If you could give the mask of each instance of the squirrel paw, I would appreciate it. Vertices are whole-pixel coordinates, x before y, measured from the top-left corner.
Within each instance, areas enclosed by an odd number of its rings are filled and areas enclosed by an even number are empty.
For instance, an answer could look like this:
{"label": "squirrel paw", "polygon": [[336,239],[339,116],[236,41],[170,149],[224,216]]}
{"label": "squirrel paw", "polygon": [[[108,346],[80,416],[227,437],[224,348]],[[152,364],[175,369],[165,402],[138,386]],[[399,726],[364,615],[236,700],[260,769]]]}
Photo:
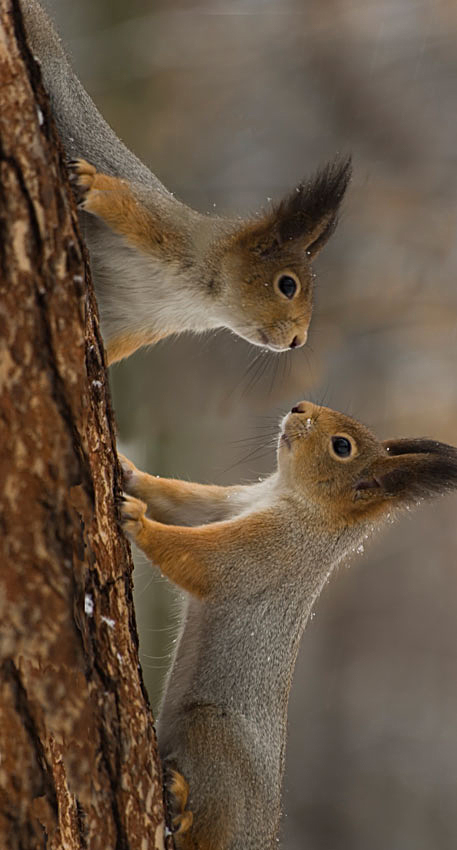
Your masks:
{"label": "squirrel paw", "polygon": [[124,495],[121,510],[123,529],[135,540],[142,530],[147,506],[140,500],[128,495]]}
{"label": "squirrel paw", "polygon": [[71,178],[76,190],[76,195],[78,206],[88,212],[101,218],[110,223],[111,217],[116,207],[116,199],[120,190],[124,190],[122,181],[97,171],[96,167],[83,159],[70,161]]}
{"label": "squirrel paw", "polygon": [[189,786],[183,775],[174,769],[169,771],[167,783],[167,789],[169,800],[169,808],[172,815],[172,820],[173,832],[176,834],[182,834],[188,831],[192,825],[193,821],[193,813],[186,809],[189,793]]}
{"label": "squirrel paw", "polygon": [[97,171],[95,166],[82,159],[71,160],[69,164],[72,174],[80,187],[87,190],[91,188],[94,182]]}
{"label": "squirrel paw", "polygon": [[69,162],[70,174],[70,178],[76,190],[77,201],[79,206],[84,207],[87,195],[93,186],[97,172],[95,166],[82,159],[77,159]]}
{"label": "squirrel paw", "polygon": [[127,493],[134,495],[134,487],[136,474],[138,471],[134,464],[126,457],[122,453],[118,452],[118,456],[122,470],[123,476],[124,487]]}

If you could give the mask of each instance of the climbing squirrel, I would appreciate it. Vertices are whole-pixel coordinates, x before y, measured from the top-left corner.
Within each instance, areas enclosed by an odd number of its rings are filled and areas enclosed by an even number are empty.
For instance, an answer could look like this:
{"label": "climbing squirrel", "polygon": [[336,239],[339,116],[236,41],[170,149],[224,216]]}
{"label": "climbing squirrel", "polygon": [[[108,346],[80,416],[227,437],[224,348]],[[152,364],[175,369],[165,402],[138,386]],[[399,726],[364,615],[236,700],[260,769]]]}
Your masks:
{"label": "climbing squirrel", "polygon": [[335,566],[348,557],[388,518],[424,499],[457,487],[457,448],[427,439],[400,439],[381,442],[365,427],[346,415],[303,401],[283,419],[277,453],[277,471],[257,484],[237,486],[210,486],[158,478],[140,471],[122,457],[126,495],[123,505],[123,525],[133,540],[167,577],[189,594],[182,630],[160,712],[158,727],[159,749],[166,769],[177,850],[272,850],[276,847],[286,736],[287,703],[299,642],[314,603]]}
{"label": "climbing squirrel", "polygon": [[73,174],[80,198],[82,226],[90,256],[108,362],[113,363],[170,334],[224,327],[254,344],[279,351],[305,344],[312,311],[313,275],[310,264],[332,234],[351,171],[349,158],[336,160],[257,217],[244,220],[202,215],[176,199],[120,140],[104,120],[72,70],[55,29],[37,0],[20,0],[27,34],[32,50],[40,62],[43,78],[67,155],[73,163]]}

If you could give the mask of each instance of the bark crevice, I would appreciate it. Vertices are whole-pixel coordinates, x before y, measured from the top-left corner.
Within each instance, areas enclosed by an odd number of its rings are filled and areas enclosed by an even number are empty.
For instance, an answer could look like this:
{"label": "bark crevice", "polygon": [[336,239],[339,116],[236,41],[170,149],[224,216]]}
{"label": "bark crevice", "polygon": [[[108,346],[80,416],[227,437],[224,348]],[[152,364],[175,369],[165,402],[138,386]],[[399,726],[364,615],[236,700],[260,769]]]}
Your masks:
{"label": "bark crevice", "polygon": [[121,484],[107,374],[94,293],[62,152],[41,82],[39,69],[27,46],[17,0],[0,0],[0,478],[2,485],[0,556],[0,753],[0,846],[13,850],[130,850],[171,847],[170,839],[165,840],[162,781],[152,717],[139,666],[138,643],[132,595],[132,563],[128,544],[120,528],[118,506]]}

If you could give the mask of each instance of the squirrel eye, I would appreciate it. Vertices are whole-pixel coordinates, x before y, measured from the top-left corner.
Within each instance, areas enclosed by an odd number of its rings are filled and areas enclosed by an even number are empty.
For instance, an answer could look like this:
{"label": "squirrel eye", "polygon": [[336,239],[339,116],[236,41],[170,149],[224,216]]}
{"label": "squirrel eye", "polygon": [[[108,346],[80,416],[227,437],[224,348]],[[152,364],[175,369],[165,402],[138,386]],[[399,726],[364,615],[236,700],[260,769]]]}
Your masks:
{"label": "squirrel eye", "polygon": [[280,291],[286,298],[291,299],[293,298],[297,290],[297,284],[295,280],[291,276],[287,275],[282,275],[278,280],[277,286]]}
{"label": "squirrel eye", "polygon": [[352,445],[349,439],[345,437],[341,436],[333,436],[331,439],[332,448],[335,455],[339,458],[347,458],[351,455],[352,451]]}

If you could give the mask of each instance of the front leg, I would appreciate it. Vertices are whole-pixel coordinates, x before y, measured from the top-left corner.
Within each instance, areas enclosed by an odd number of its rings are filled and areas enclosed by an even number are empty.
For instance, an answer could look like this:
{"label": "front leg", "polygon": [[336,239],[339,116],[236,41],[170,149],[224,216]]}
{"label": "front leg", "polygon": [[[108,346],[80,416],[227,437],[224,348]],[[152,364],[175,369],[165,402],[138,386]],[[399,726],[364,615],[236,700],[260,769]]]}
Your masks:
{"label": "front leg", "polygon": [[136,544],[165,575],[181,588],[200,598],[228,596],[234,592],[247,595],[264,587],[269,581],[268,570],[255,572],[254,566],[260,561],[266,563],[275,541],[281,533],[281,527],[274,511],[268,510],[232,520],[190,528],[164,524],[148,519],[145,514],[146,504],[135,498],[125,495],[122,508],[123,527]]}
{"label": "front leg", "polygon": [[81,195],[79,206],[87,212],[100,218],[114,231],[125,237],[130,244],[148,253],[154,253],[164,243],[164,229],[159,220],[135,195],[128,181],[98,172],[95,167],[82,158],[71,163],[71,167],[76,177],[77,186]]}
{"label": "front leg", "polygon": [[135,543],[153,563],[160,567],[161,571],[176,584],[188,592],[200,598],[208,597],[213,589],[217,571],[212,569],[210,553],[196,536],[190,536],[194,530],[177,526],[169,526],[151,520],[146,517],[146,504],[135,498],[125,495],[122,508],[123,527]]}
{"label": "front leg", "polygon": [[140,471],[134,464],[123,455],[119,454],[124,476],[124,488],[126,492],[145,502],[150,516],[162,523],[189,526],[202,525],[230,518],[239,508],[247,488],[243,486],[234,486],[226,487],[214,485],[208,485],[163,478]]}

